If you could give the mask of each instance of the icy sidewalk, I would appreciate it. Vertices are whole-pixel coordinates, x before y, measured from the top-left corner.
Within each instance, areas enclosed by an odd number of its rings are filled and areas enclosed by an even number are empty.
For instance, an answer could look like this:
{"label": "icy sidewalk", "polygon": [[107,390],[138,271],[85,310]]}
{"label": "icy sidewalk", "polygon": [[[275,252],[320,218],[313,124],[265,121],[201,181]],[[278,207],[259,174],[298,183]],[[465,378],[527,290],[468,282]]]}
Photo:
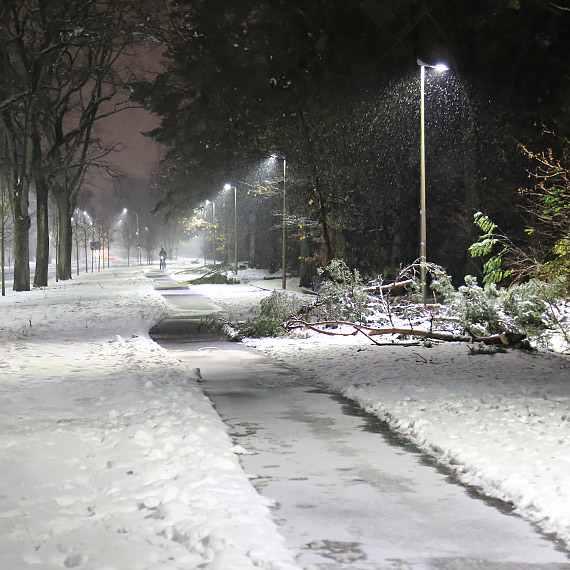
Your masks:
{"label": "icy sidewalk", "polygon": [[265,501],[255,492],[242,470],[224,426],[199,387],[191,370],[148,339],[146,331],[166,314],[166,306],[137,268],[123,268],[94,274],[27,293],[12,293],[0,300],[0,468],[3,476],[0,491],[0,556],[2,567],[12,570],[74,568],[100,570],[202,569],[215,570],[292,570],[297,568],[278,534]]}
{"label": "icy sidewalk", "polygon": [[465,345],[460,343],[441,344],[432,348],[392,346],[374,346],[364,340],[325,339],[321,336],[294,340],[265,339],[252,343],[290,366],[302,369],[317,381],[355,400],[369,412],[388,422],[393,430],[401,433],[453,470],[462,481],[479,487],[486,495],[511,502],[518,513],[564,541],[568,551],[570,543],[570,359],[552,353],[526,354],[519,351],[493,355],[470,355]]}
{"label": "icy sidewalk", "polygon": [[[511,502],[519,514],[538,525],[545,532],[554,534],[570,548],[570,357],[546,352],[528,354],[518,351],[492,355],[471,355],[465,343],[435,343],[433,348],[418,346],[375,346],[362,337],[343,338],[309,334],[305,338],[252,340],[248,343],[312,378],[315,382],[352,398],[371,413],[388,422],[393,430],[401,433],[453,470],[463,482],[477,486],[488,496]],[[234,314],[245,315],[265,294],[244,291],[236,295],[238,287],[201,286],[197,289]]]}
{"label": "icy sidewalk", "polygon": [[437,570],[451,569],[490,570],[562,570],[570,567],[564,554],[556,550],[556,544],[540,536],[532,526],[520,518],[507,516],[481,499],[470,496],[463,487],[449,483],[447,474],[436,471],[423,455],[390,443],[380,422],[362,411],[350,401],[314,388],[310,380],[255,351],[234,343],[222,342],[198,342],[196,337],[193,342],[163,341],[165,346],[190,363],[198,364],[202,370],[204,389],[237,442],[249,452],[241,458],[247,472],[255,476],[254,483],[263,495],[276,501],[273,513],[280,520],[280,530],[300,565],[307,570],[376,570],[380,569]]}

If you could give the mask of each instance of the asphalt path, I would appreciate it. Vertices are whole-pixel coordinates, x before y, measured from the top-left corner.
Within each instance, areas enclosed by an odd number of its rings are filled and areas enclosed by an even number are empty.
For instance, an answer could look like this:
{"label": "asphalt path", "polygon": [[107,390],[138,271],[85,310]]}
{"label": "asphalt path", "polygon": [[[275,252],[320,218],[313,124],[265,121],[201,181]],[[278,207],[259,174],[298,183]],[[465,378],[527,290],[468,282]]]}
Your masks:
{"label": "asphalt path", "polygon": [[349,401],[304,378],[301,371],[291,370],[253,350],[200,333],[198,323],[202,317],[218,309],[210,300],[186,288],[170,289],[171,284],[162,280],[157,286],[176,309],[177,318],[168,320],[154,330],[154,339],[192,367],[201,369],[204,390],[227,426],[234,441],[243,448],[242,466],[260,493],[274,503],[273,511],[288,546],[295,555],[300,566],[309,570],[399,570],[494,569],[499,570],[570,569],[568,553],[521,518],[509,514],[508,505],[488,501],[475,492],[454,482],[450,474],[437,468],[427,456],[391,436],[385,425],[363,412]]}

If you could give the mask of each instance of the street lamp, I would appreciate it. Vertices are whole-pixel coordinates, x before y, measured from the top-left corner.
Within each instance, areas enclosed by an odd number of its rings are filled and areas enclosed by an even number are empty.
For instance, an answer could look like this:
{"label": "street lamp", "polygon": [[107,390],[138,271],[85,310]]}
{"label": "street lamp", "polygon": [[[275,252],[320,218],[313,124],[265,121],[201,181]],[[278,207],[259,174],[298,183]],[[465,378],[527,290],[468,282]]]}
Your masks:
{"label": "street lamp", "polygon": [[228,183],[224,184],[224,190],[228,191],[232,189],[234,190],[234,253],[235,273],[237,277],[238,272],[238,268],[237,245],[237,188]]}
{"label": "street lamp", "polygon": [[275,160],[279,159],[283,161],[283,173],[282,214],[282,289],[286,291],[286,164],[287,162],[285,157],[273,154],[269,157]]}
{"label": "street lamp", "polygon": [[449,69],[445,64],[430,65],[417,58],[417,63],[420,67],[420,84],[421,88],[420,107],[420,209],[420,274],[422,299],[425,305],[427,298],[426,271],[427,254],[426,253],[427,233],[426,202],[425,175],[425,71],[426,67],[433,69],[439,72],[443,72]]}
{"label": "street lamp", "polygon": [[[142,263],[142,249],[140,245],[139,222],[138,214],[135,210],[134,212],[136,219],[136,226],[137,248],[137,252],[138,262],[140,266]],[[127,215],[128,211],[129,210],[125,207],[124,207],[122,213]],[[129,258],[130,250],[129,252],[128,250],[128,260]],[[129,251],[130,249],[130,242],[129,244]]]}

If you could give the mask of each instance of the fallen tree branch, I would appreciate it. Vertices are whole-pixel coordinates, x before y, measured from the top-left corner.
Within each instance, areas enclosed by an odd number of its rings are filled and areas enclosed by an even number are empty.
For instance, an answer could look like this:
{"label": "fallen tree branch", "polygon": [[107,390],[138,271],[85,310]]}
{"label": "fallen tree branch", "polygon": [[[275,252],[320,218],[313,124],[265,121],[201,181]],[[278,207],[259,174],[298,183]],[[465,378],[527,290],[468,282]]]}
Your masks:
{"label": "fallen tree branch", "polygon": [[388,291],[394,288],[400,287],[404,287],[413,283],[413,279],[407,279],[402,281],[390,283],[390,284],[370,286],[364,288],[364,291],[370,292],[377,291]]}
{"label": "fallen tree branch", "polygon": [[[508,332],[487,336],[464,335],[440,331],[427,330],[408,328],[399,328],[393,327],[381,328],[371,327],[347,321],[323,321],[312,323],[299,319],[294,319],[284,323],[284,328],[288,331],[299,329],[306,329],[330,336],[355,336],[359,333],[363,334],[376,344],[379,344],[369,337],[390,334],[412,336],[429,339],[453,342],[480,342],[489,345],[499,344],[506,345],[515,345],[527,337],[525,334]],[[319,327],[331,327],[334,326],[348,326],[354,330],[348,332],[336,331],[323,329]]]}

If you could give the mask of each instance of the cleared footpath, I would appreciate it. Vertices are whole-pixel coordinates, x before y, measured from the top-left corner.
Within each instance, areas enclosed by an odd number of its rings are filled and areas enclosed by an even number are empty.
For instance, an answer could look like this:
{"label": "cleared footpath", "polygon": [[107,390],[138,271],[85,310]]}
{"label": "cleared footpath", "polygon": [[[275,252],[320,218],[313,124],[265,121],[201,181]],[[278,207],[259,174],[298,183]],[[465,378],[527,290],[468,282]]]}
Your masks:
{"label": "cleared footpath", "polygon": [[454,483],[446,473],[438,470],[427,457],[393,439],[382,424],[337,395],[327,393],[295,371],[287,369],[257,352],[236,344],[201,335],[197,325],[201,317],[217,310],[209,300],[186,289],[169,289],[168,282],[161,281],[158,288],[175,307],[178,316],[157,326],[151,334],[160,344],[188,363],[189,367],[201,369],[204,388],[237,444],[243,447],[242,464],[260,493],[275,502],[274,513],[289,547],[296,556],[300,566],[309,570],[451,569],[548,570],[570,569],[568,554],[524,520],[508,514],[505,505],[489,503],[472,491]]}

